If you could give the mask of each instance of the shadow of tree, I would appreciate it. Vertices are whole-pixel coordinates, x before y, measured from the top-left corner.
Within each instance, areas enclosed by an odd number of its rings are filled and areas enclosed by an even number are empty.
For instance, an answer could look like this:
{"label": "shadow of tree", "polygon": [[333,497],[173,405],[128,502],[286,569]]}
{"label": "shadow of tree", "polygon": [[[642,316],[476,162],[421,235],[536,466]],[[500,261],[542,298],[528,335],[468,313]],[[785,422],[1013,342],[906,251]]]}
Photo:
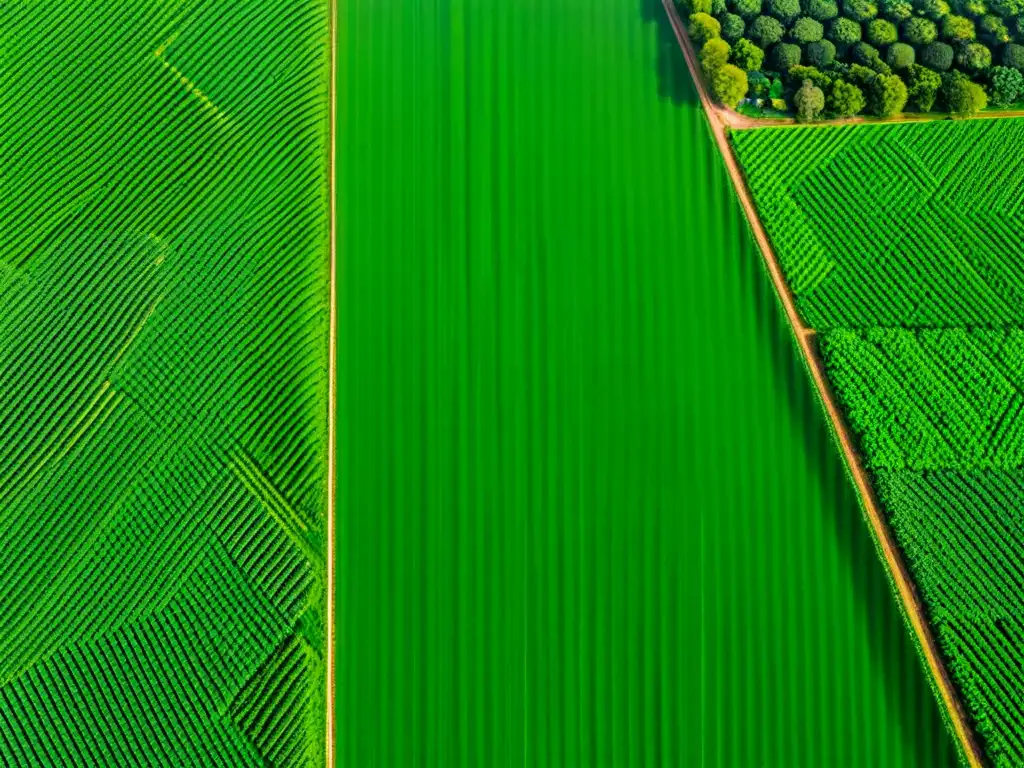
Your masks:
{"label": "shadow of tree", "polygon": [[657,70],[659,98],[669,100],[677,106],[699,104],[698,94],[692,80],[685,60],[661,0],[640,0],[640,9],[641,17],[645,23],[654,23],[657,29],[655,65]]}

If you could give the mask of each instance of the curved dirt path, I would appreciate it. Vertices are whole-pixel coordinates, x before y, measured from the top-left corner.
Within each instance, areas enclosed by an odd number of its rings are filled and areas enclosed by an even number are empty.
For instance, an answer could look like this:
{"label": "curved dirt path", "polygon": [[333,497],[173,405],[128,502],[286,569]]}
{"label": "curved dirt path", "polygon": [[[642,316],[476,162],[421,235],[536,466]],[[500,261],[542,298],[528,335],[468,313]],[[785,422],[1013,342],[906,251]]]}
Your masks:
{"label": "curved dirt path", "polygon": [[763,123],[778,124],[776,120],[765,121],[743,116],[715,104],[704,81],[697,56],[672,0],[661,0],[665,9],[685,58],[715,139],[732,180],[737,195],[768,268],[773,283],[798,342],[856,485],[873,531],[898,591],[905,612],[914,630],[963,750],[972,768],[984,765],[983,755],[972,731],[949,674],[942,661],[936,642],[925,617],[924,609],[901,553],[887,525],[834,397],[827,383],[823,363],[813,343],[815,330],[805,325],[796,308],[795,302],[754,204],[753,199],[727,136],[727,128],[763,127]]}

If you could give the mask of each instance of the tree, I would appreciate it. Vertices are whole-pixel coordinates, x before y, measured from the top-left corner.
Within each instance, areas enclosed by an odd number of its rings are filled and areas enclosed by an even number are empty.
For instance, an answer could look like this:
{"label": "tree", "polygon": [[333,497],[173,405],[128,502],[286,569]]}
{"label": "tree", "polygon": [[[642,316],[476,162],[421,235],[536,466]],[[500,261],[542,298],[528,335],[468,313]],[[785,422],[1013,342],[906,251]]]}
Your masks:
{"label": "tree", "polygon": [[701,46],[708,40],[715,38],[720,37],[721,26],[717,19],[705,13],[694,13],[689,18],[690,23],[689,30],[690,36],[696,45]]}
{"label": "tree", "polygon": [[800,14],[800,5],[799,0],[767,0],[766,4],[768,13],[780,20],[787,23],[796,17]]}
{"label": "tree", "polygon": [[918,112],[928,112],[932,109],[937,94],[942,83],[940,75],[924,66],[914,64],[908,70],[908,101]]}
{"label": "tree", "polygon": [[891,74],[891,71],[887,64],[882,60],[877,50],[868,43],[860,42],[853,46],[852,57],[855,62],[882,74]]}
{"label": "tree", "polygon": [[938,21],[948,15],[950,10],[948,3],[944,0],[913,0],[914,6],[918,12],[934,21]]}
{"label": "tree", "polygon": [[962,73],[954,70],[943,75],[941,93],[948,109],[955,116],[962,117],[977,113],[987,106],[987,97],[983,88]]}
{"label": "tree", "polygon": [[773,68],[779,72],[786,73],[791,67],[799,64],[801,59],[801,49],[796,45],[785,43],[779,43],[772,48],[771,55],[771,63]]}
{"label": "tree", "polygon": [[823,35],[823,27],[821,23],[809,17],[802,17],[797,19],[789,33],[793,40],[801,44],[807,44],[821,40]]}
{"label": "tree", "polygon": [[785,30],[782,24],[777,20],[769,16],[758,16],[750,25],[747,31],[748,38],[754,39],[763,49],[782,40]]}
{"label": "tree", "polygon": [[952,64],[954,56],[954,52],[951,46],[945,43],[939,42],[934,42],[925,47],[922,52],[921,59],[922,63],[929,68],[940,72],[948,70]]}
{"label": "tree", "polygon": [[988,11],[986,4],[981,0],[961,0],[960,7],[959,9],[963,14],[974,17],[979,17],[984,15]]}
{"label": "tree", "polygon": [[825,98],[823,92],[809,80],[804,80],[802,85],[795,94],[793,99],[797,114],[797,120],[801,122],[812,122],[821,113],[825,105]]}
{"label": "tree", "polygon": [[1002,19],[997,16],[990,14],[983,15],[978,25],[982,33],[991,41],[997,43],[1004,43],[1008,42],[1010,38],[1008,29]]}
{"label": "tree", "polygon": [[928,19],[919,17],[915,17],[905,22],[902,27],[903,39],[908,43],[915,45],[927,45],[933,43],[937,38],[937,29],[935,23]]}
{"label": "tree", "polygon": [[686,15],[691,15],[697,13],[712,14],[712,4],[711,0],[680,0],[679,5]]}
{"label": "tree", "polygon": [[975,28],[972,20],[962,16],[951,15],[946,17],[942,21],[942,33],[944,38],[957,42],[963,42],[975,40]]}
{"label": "tree", "polygon": [[762,72],[755,71],[747,73],[748,83],[748,97],[759,98],[767,98],[771,82]]}
{"label": "tree", "polygon": [[887,64],[894,70],[903,70],[908,68],[915,63],[916,56],[914,48],[904,43],[895,43],[889,47],[886,56]]}
{"label": "tree", "polygon": [[896,27],[892,22],[884,19],[875,19],[867,23],[867,38],[874,46],[884,46],[894,44],[898,39],[898,35]]}
{"label": "tree", "polygon": [[714,38],[707,41],[702,48],[699,55],[702,68],[709,77],[715,72],[729,61],[730,47],[724,40],[718,38]]}
{"label": "tree", "polygon": [[760,14],[762,5],[760,0],[730,0],[732,11],[743,18],[748,19],[754,18]]}
{"label": "tree", "polygon": [[736,43],[732,51],[731,62],[741,69],[749,72],[761,70],[764,59],[764,51],[751,41],[745,38],[741,38]]}
{"label": "tree", "polygon": [[797,65],[790,68],[788,75],[792,81],[801,83],[805,80],[809,80],[814,85],[826,91],[831,87],[833,80],[832,76],[827,73],[822,72],[814,67],[801,65]]}
{"label": "tree", "polygon": [[1024,70],[1024,46],[1012,43],[1006,45],[1003,51],[1002,62],[1005,66],[1015,68],[1019,70]]}
{"label": "tree", "polygon": [[987,47],[980,43],[970,43],[962,48],[957,58],[958,64],[965,69],[977,72],[983,69],[987,69],[992,64],[992,56],[991,52]]}
{"label": "tree", "polygon": [[741,17],[735,14],[729,13],[725,13],[720,20],[721,26],[721,35],[723,39],[731,43],[735,42],[743,36],[745,29],[745,23]]}
{"label": "tree", "polygon": [[735,107],[746,94],[748,87],[747,75],[744,71],[731,64],[725,64],[716,71],[712,78],[712,89],[715,96],[724,106]]}
{"label": "tree", "polygon": [[877,5],[869,0],[844,0],[843,5],[844,15],[847,17],[856,21],[867,21],[877,16],[878,10]]}
{"label": "tree", "polygon": [[1020,16],[1024,13],[1024,0],[990,0],[989,7],[992,12],[1004,18],[1012,18]]}
{"label": "tree", "polygon": [[725,13],[727,9],[726,0],[710,0],[711,4],[711,9],[710,13],[715,16],[718,17]]}
{"label": "tree", "polygon": [[991,100],[996,106],[1005,107],[1015,103],[1024,93],[1024,77],[1019,70],[1003,66],[997,66],[992,68],[990,75],[992,87]]}
{"label": "tree", "polygon": [[829,36],[836,44],[843,45],[850,45],[860,41],[862,32],[860,24],[848,18],[839,18],[832,22],[829,32]]}
{"label": "tree", "polygon": [[900,77],[896,75],[884,75],[880,74],[875,77],[870,86],[868,101],[871,111],[881,117],[888,117],[893,116],[901,112],[905,106],[908,98],[907,88]]}
{"label": "tree", "polygon": [[884,15],[893,21],[897,23],[903,22],[911,18],[913,14],[913,7],[909,0],[883,0],[882,7]]}
{"label": "tree", "polygon": [[838,7],[835,0],[804,0],[802,7],[806,15],[818,21],[823,22],[836,18],[838,15]]}
{"label": "tree", "polygon": [[866,104],[865,98],[860,88],[855,85],[841,80],[833,82],[827,101],[828,109],[838,117],[849,117],[857,114],[863,110]]}
{"label": "tree", "polygon": [[821,68],[828,67],[834,63],[836,52],[835,44],[828,40],[821,40],[808,44],[805,50],[805,58],[809,64]]}

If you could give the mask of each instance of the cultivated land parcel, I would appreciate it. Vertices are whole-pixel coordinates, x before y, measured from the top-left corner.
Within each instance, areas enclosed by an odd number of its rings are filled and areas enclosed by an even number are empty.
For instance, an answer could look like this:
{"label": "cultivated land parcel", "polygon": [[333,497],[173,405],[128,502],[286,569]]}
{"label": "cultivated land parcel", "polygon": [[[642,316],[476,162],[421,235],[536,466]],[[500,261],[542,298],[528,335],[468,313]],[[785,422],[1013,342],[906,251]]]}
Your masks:
{"label": "cultivated land parcel", "polygon": [[325,1],[244,0],[11,2],[0,8],[0,652],[0,765],[310,765],[324,761],[325,545],[328,377],[328,8]]}
{"label": "cultivated land parcel", "polygon": [[817,331],[817,350],[883,511],[917,589],[921,606],[980,750],[969,756],[1005,766],[1024,764],[1024,516],[1024,263],[1021,244],[1024,156],[1020,151],[1024,120],[1010,119],[822,128],[760,129],[733,132],[732,142],[802,319]]}

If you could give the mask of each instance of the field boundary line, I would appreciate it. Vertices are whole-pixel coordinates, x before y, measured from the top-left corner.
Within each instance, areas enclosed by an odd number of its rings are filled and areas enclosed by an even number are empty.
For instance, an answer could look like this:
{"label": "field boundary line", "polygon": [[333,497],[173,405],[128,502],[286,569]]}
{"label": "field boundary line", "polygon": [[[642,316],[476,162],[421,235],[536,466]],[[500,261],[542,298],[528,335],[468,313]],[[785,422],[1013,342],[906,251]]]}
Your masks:
{"label": "field boundary line", "polygon": [[329,259],[330,263],[329,306],[328,392],[327,511],[326,657],[325,764],[327,768],[335,768],[335,656],[334,652],[335,622],[335,565],[336,457],[337,342],[336,187],[336,144],[337,52],[337,0],[328,0],[328,25],[330,41],[329,108],[329,159],[327,184],[329,201]]}
{"label": "field boundary line", "polygon": [[735,190],[768,269],[776,292],[782,302],[791,329],[802,352],[858,490],[876,540],[883,554],[891,578],[896,585],[904,610],[910,621],[962,748],[972,768],[980,768],[986,763],[948,672],[940,657],[937,644],[925,618],[924,607],[919,598],[901,553],[885,520],[825,375],[823,362],[812,345],[813,330],[804,324],[796,308],[794,299],[758,213],[726,132],[726,125],[704,82],[695,51],[672,0],[661,0],[693,79],[711,130],[733,182]]}

